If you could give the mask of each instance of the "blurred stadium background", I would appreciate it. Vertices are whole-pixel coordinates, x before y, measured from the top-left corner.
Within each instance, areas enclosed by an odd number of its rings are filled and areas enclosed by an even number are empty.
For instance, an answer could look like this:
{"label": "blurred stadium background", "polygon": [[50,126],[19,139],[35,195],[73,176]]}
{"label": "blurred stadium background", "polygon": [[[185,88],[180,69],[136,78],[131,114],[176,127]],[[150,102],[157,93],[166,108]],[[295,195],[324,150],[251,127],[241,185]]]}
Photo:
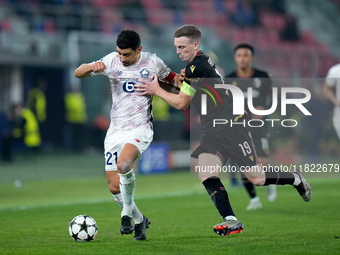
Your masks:
{"label": "blurred stadium background", "polygon": [[[87,116],[81,148],[84,155],[102,155],[102,146],[111,104],[109,84],[106,78],[100,77],[79,80],[73,77],[74,69],[82,63],[96,60],[110,52],[115,50],[115,38],[121,29],[134,29],[141,34],[143,50],[155,53],[165,61],[172,70],[178,72],[186,65],[177,57],[173,43],[173,31],[181,25],[188,23],[198,25],[203,31],[203,49],[224,72],[228,73],[236,68],[233,57],[233,45],[246,41],[255,45],[255,66],[269,72],[275,78],[313,79],[313,82],[303,85],[311,91],[313,96],[307,107],[312,113],[312,117],[301,119],[297,128],[282,130],[278,127],[271,130],[272,159],[279,163],[291,163],[298,162],[303,158],[321,163],[331,158],[333,163],[340,154],[340,145],[331,122],[332,106],[322,95],[323,82],[329,68],[340,61],[339,28],[340,0],[252,0],[125,0],[0,0],[0,134],[9,127],[6,116],[11,104],[21,102],[24,106],[28,100],[28,92],[42,80],[46,83],[46,119],[40,130],[42,137],[42,149],[40,153],[51,155],[58,153],[70,152],[70,139],[78,139],[71,137],[65,126],[64,97],[71,87],[80,88],[85,98]],[[158,101],[155,108],[155,141],[152,153],[158,155],[141,167],[146,171],[168,171],[168,169],[189,169],[189,114],[172,109]],[[21,144],[14,144],[14,153],[25,153],[26,149]],[[294,111],[289,115],[299,118]],[[154,162],[159,157],[159,163]]]}

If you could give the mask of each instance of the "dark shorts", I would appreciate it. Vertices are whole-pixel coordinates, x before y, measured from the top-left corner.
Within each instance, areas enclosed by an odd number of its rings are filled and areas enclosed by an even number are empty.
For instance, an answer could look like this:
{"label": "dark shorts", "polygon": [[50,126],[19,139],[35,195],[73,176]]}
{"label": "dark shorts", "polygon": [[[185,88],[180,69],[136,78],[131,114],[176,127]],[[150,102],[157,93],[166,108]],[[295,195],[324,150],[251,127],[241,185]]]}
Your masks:
{"label": "dark shorts", "polygon": [[236,163],[240,166],[253,166],[258,163],[257,156],[256,152],[254,148],[254,144],[252,139],[250,133],[247,128],[233,128],[229,128],[212,135],[203,135],[201,139],[199,147],[190,155],[194,158],[198,158],[201,153],[209,153],[218,155],[221,159],[224,165],[228,160],[230,158]]}

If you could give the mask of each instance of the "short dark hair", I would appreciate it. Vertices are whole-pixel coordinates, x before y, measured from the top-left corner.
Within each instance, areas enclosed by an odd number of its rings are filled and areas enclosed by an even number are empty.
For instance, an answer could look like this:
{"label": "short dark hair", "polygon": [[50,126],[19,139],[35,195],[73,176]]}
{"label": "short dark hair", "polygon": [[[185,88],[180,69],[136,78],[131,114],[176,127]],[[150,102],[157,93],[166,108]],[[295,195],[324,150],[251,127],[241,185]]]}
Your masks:
{"label": "short dark hair", "polygon": [[122,30],[118,35],[116,41],[116,45],[121,49],[127,49],[131,48],[132,50],[136,50],[139,46],[140,48],[140,37],[138,33],[132,30],[126,29],[127,30]]}
{"label": "short dark hair", "polygon": [[197,27],[193,25],[187,24],[180,27],[175,31],[174,36],[176,38],[178,38],[184,36],[189,38],[192,44],[195,40],[196,41],[200,43],[201,41],[201,30]]}
{"label": "short dark hair", "polygon": [[238,49],[242,48],[246,48],[249,49],[252,53],[253,56],[255,52],[254,53],[254,48],[251,44],[247,43],[239,43],[239,44],[235,46],[234,50],[234,54]]}

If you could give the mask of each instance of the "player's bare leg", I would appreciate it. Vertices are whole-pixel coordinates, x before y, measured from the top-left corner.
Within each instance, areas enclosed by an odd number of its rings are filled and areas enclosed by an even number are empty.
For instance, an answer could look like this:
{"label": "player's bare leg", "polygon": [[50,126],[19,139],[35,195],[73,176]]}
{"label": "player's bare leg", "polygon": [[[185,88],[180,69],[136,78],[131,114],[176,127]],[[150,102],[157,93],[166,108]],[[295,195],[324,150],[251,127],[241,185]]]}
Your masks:
{"label": "player's bare leg", "polygon": [[[223,222],[218,224],[214,226],[213,230],[219,235],[223,236],[235,233],[241,233],[244,228],[243,224],[237,220],[230,204],[227,192],[221,181],[218,176],[220,175],[217,171],[213,172],[207,172],[199,171],[198,176],[202,182],[205,187],[215,206],[219,212],[223,219]],[[198,166],[203,167],[200,169],[208,169],[204,167],[213,166],[223,166],[221,159],[217,155],[208,153],[201,153],[198,158]]]}

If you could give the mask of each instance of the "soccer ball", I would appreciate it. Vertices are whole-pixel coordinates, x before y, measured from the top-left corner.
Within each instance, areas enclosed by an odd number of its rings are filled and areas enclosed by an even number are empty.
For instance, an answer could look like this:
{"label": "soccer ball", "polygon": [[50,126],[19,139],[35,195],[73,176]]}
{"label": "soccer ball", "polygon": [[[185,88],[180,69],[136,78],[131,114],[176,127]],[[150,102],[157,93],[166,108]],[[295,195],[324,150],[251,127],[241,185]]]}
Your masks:
{"label": "soccer ball", "polygon": [[88,242],[93,240],[97,235],[98,231],[98,227],[96,222],[92,217],[85,215],[78,215],[70,222],[69,227],[69,233],[71,237],[72,238],[76,241],[86,241]]}

